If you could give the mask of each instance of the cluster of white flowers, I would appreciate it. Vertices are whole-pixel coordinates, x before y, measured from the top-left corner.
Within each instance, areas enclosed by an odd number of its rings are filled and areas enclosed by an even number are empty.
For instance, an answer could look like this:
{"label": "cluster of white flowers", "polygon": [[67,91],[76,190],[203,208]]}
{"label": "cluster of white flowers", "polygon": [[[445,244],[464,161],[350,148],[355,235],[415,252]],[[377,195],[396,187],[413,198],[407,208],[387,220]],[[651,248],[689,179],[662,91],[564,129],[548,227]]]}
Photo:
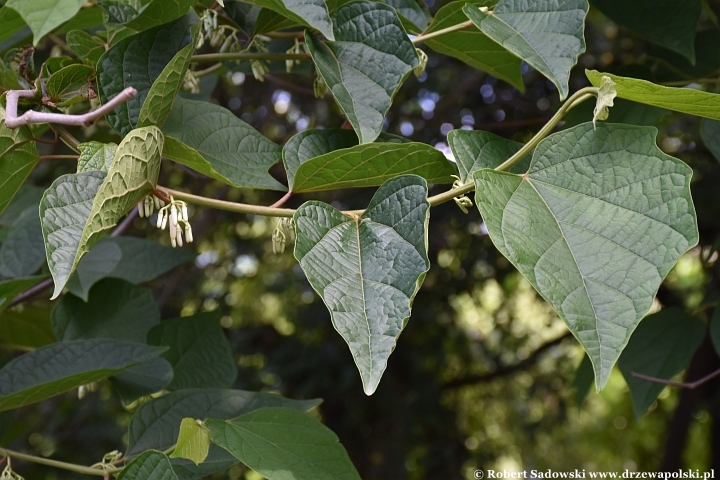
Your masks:
{"label": "cluster of white flowers", "polygon": [[229,25],[217,25],[218,13],[214,10],[208,9],[203,12],[201,17],[202,29],[197,41],[196,48],[201,48],[207,40],[211,46],[217,48],[220,44],[219,52],[236,51],[241,49],[241,44],[237,35],[239,30]]}
{"label": "cluster of white flowers", "polygon": [[295,235],[294,223],[292,218],[280,218],[272,235],[272,239],[273,253],[284,253],[286,242],[287,240],[294,241]]}
{"label": "cluster of white flowers", "polygon": [[186,203],[182,201],[176,200],[171,196],[169,205],[153,195],[147,195],[138,205],[138,212],[141,217],[149,218],[156,208],[158,211],[156,224],[157,228],[164,230],[169,226],[169,234],[172,247],[183,246],[183,235],[185,243],[193,243],[193,236],[191,226],[189,222],[188,212]]}

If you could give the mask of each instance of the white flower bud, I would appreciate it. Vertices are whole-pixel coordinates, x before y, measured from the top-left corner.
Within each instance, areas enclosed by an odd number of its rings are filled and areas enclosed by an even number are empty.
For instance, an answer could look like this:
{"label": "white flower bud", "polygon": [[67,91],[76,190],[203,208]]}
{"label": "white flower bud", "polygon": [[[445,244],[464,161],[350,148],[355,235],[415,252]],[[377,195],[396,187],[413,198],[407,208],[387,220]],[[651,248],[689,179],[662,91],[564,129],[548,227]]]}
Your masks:
{"label": "white flower bud", "polygon": [[176,236],[176,224],[172,223],[172,218],[169,225],[169,234],[171,239],[175,238]]}
{"label": "white flower bud", "polygon": [[139,217],[142,218],[144,217],[144,206],[142,201],[137,205],[137,209]]}
{"label": "white flower bud", "polygon": [[181,229],[177,229],[176,234],[176,241],[178,245],[178,246],[182,247],[183,246],[182,231]]}
{"label": "white flower bud", "polygon": [[145,209],[145,217],[149,218],[153,212],[153,205],[152,201],[149,197],[145,197],[144,207]]}
{"label": "white flower bud", "polygon": [[170,208],[170,225],[174,227],[178,225],[178,213],[177,208],[173,203]]}
{"label": "white flower bud", "polygon": [[193,237],[191,228],[189,224],[186,224],[185,227],[185,236],[187,243],[192,243],[193,241]]}
{"label": "white flower bud", "polygon": [[185,221],[188,221],[188,214],[187,205],[183,203],[181,209],[181,219]]}
{"label": "white flower bud", "polygon": [[158,211],[157,221],[156,225],[158,229],[161,229],[163,224],[163,218],[165,217],[165,213],[162,211]]}
{"label": "white flower bud", "polygon": [[164,231],[167,225],[168,215],[166,211],[164,211],[162,217],[162,223],[160,227]]}
{"label": "white flower bud", "polygon": [[171,244],[174,249],[177,246],[175,237],[172,237],[171,235]]}

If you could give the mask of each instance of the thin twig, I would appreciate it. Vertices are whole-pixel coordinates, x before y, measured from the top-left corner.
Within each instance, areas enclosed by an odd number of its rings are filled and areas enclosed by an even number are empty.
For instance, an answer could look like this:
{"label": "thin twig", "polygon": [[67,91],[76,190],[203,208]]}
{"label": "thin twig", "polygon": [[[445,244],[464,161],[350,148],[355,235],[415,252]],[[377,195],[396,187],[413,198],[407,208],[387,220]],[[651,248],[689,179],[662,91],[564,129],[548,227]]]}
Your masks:
{"label": "thin twig", "polygon": [[44,465],[58,468],[88,475],[103,476],[107,473],[117,473],[123,470],[123,468],[115,468],[106,470],[68,463],[13,451],[4,448],[0,448],[0,453],[8,457]]}
{"label": "thin twig", "polygon": [[421,34],[416,36],[412,39],[412,43],[415,44],[425,41],[429,39],[447,34],[456,31],[461,30],[472,27],[474,25],[472,21],[469,20],[434,32],[430,32],[426,34]]}
{"label": "thin twig", "polygon": [[213,61],[217,62],[224,61],[261,60],[311,60],[310,55],[306,54],[271,53],[229,52],[223,53],[214,53],[193,55],[191,58],[191,62],[196,62]]}
{"label": "thin twig", "polygon": [[274,208],[275,208],[279,207],[285,203],[292,195],[293,193],[292,191],[288,191],[287,193],[276,202],[274,203],[269,207]]}
{"label": "thin twig", "polygon": [[8,90],[6,93],[6,116],[5,123],[8,128],[12,129],[26,124],[45,123],[54,123],[68,125],[85,126],[89,125],[94,121],[135,96],[137,92],[133,87],[127,87],[111,100],[96,110],[80,115],[76,115],[40,112],[30,110],[18,117],[17,115],[18,103],[19,98],[27,98],[32,97],[37,93],[33,90]]}
{"label": "thin twig", "polygon": [[655,383],[657,383],[680,388],[694,389],[700,386],[714,378],[720,376],[720,369],[719,369],[693,382],[678,382],[633,372],[630,373],[633,377]]}
{"label": "thin twig", "polygon": [[71,159],[76,160],[78,159],[78,155],[45,155],[39,157],[39,160],[44,161],[50,160]]}

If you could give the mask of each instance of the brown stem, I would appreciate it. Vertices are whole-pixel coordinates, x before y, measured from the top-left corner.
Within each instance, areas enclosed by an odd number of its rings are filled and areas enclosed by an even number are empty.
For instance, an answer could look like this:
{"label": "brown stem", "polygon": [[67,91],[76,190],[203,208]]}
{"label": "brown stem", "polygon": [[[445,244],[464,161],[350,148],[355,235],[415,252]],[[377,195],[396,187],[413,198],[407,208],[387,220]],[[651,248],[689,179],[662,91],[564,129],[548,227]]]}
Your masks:
{"label": "brown stem", "polygon": [[292,191],[288,191],[287,193],[276,202],[274,203],[269,207],[274,208],[275,208],[279,207],[285,203],[292,195],[293,193]]}

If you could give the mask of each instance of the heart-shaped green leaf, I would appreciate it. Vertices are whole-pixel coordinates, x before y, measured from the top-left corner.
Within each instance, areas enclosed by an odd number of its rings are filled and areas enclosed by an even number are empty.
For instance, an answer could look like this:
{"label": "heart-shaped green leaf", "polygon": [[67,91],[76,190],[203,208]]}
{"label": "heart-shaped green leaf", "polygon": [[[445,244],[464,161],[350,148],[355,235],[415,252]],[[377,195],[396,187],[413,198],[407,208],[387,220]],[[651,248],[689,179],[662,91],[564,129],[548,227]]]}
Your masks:
{"label": "heart-shaped green leaf", "polygon": [[704,339],[706,328],[706,323],[678,308],[668,308],[647,317],[639,324],[618,361],[618,365],[629,387],[636,417],[640,418],[655,400],[665,387],[665,385],[637,378],[632,375],[633,372],[668,380],[685,368]]}
{"label": "heart-shaped green leaf", "polygon": [[77,173],[81,173],[87,171],[98,171],[107,172],[115,156],[117,146],[114,142],[105,144],[95,141],[79,144],[77,148],[80,152],[80,156],[78,159]]}
{"label": "heart-shaped green leaf", "polygon": [[584,29],[585,17],[589,9],[588,0],[537,0],[530,2],[523,0],[500,0],[492,11],[483,11],[478,6],[469,4],[464,7],[465,14],[483,33],[532,66],[552,81],[558,88],[561,100],[565,99],[569,92],[568,80],[571,68],[577,63],[578,56],[585,51]]}
{"label": "heart-shaped green leaf", "polygon": [[18,12],[33,32],[33,44],[37,45],[43,36],[76,15],[86,1],[82,0],[8,0],[5,5],[7,8],[11,8]]}
{"label": "heart-shaped green leaf", "polygon": [[287,189],[268,173],[268,169],[281,159],[281,150],[279,146],[262,135],[227,109],[207,102],[195,101],[178,98],[163,128],[167,142],[163,152],[164,156],[206,175],[233,186],[279,190]]}
{"label": "heart-shaped green leaf", "polygon": [[655,144],[656,128],[602,123],[594,130],[591,122],[548,136],[537,146],[528,173],[523,175],[487,170],[475,171],[476,201],[493,242],[555,309],[584,347],[593,363],[598,390],[604,387],[617,360],[638,323],[649,309],[659,285],[681,255],[698,242],[697,224],[689,187],[692,170],[681,161],[663,153]]}
{"label": "heart-shaped green leaf", "polygon": [[720,95],[694,89],[662,86],[643,80],[615,75],[586,69],[586,76],[594,86],[599,87],[602,77],[607,76],[614,82],[618,97],[645,104],[711,119],[720,120]]}
{"label": "heart-shaped green leaf", "polygon": [[[176,93],[180,86],[195,43],[193,37],[197,29],[198,16],[192,10],[189,14],[170,23],[164,24],[122,39],[107,50],[97,63],[97,71],[98,95],[104,105],[128,86],[137,89],[137,95],[116,108],[105,117],[110,125],[121,135],[125,135],[142,122],[161,125],[169,112]],[[153,108],[160,109],[156,113]]]}
{"label": "heart-shaped green leaf", "polygon": [[393,97],[410,71],[419,64],[419,58],[413,45],[403,28],[393,8],[383,4],[367,1],[355,1],[342,6],[333,15],[335,42],[319,42],[306,32],[306,43],[317,69],[357,134],[361,144],[373,142],[381,132],[385,116],[390,107]]}
{"label": "heart-shaped green leaf", "polygon": [[231,348],[220,324],[221,310],[213,311],[164,321],[152,329],[147,336],[148,344],[169,347],[163,356],[174,367],[174,377],[167,389],[174,390],[193,388],[214,388],[231,387],[237,376],[237,368]]}
{"label": "heart-shaped green leaf", "polygon": [[333,324],[347,342],[360,373],[366,395],[371,395],[375,391],[400,334],[410,316],[411,304],[429,267],[427,252],[427,225],[429,217],[426,181],[419,176],[405,175],[389,180],[378,189],[362,216],[354,219],[347,217],[335,208],[321,202],[311,201],[302,205],[294,216],[296,227],[296,240],[294,253],[314,289],[318,292],[330,311]]}
{"label": "heart-shaped green leaf", "polygon": [[177,476],[174,472],[169,458],[164,453],[154,450],[150,450],[143,453],[133,460],[123,469],[118,477],[118,480],[178,480]]}
{"label": "heart-shaped green leaf", "polygon": [[[524,92],[525,88],[521,73],[521,60],[496,42],[489,38],[477,28],[473,27],[447,33],[425,41],[427,46],[440,53],[452,56],[475,68],[490,74],[509,83]],[[474,0],[470,2],[459,0],[444,5],[436,14],[432,22],[423,35],[435,32],[462,23],[468,19],[462,8],[467,4],[479,7],[484,6],[493,7],[497,0]]]}
{"label": "heart-shaped green leaf", "polygon": [[275,394],[251,392],[239,390],[209,389],[190,389],[173,392],[145,403],[137,411],[129,424],[129,438],[128,455],[136,455],[150,448],[164,450],[174,445],[178,437],[180,422],[186,417],[201,419],[208,417],[223,419],[230,419],[257,409],[267,407],[283,407],[306,411],[318,405],[320,400],[310,400],[302,401],[287,399]]}
{"label": "heart-shaped green leaf", "polygon": [[197,465],[201,463],[207,458],[210,444],[209,430],[202,425],[200,425],[196,419],[188,418],[184,418],[181,423],[178,438],[175,449],[171,455],[172,458],[184,458],[192,461]]}
{"label": "heart-shaped green leaf", "polygon": [[246,2],[266,8],[309,28],[317,30],[330,40],[334,40],[333,24],[330,18],[328,10],[324,0],[248,0]]}
{"label": "heart-shaped green leaf", "polygon": [[5,365],[0,371],[0,411],[16,408],[43,400],[88,383],[94,382],[108,377],[135,364],[158,356],[164,349],[125,341],[106,339],[91,339],[57,343],[40,348],[16,358]]}
{"label": "heart-shaped green leaf", "polygon": [[155,188],[160,166],[160,158],[163,145],[163,134],[155,127],[145,127],[131,131],[117,148],[116,154],[107,174],[97,171],[65,175],[57,179],[46,192],[41,202],[40,213],[49,267],[55,283],[54,299],[59,295],[80,260],[105,233],[116,225],[119,219],[144,197]]}
{"label": "heart-shaped green leaf", "polygon": [[456,174],[453,164],[446,159],[443,153],[429,145],[422,143],[410,142],[401,144],[395,143],[376,143],[360,145],[349,148],[337,150],[306,161],[299,166],[294,176],[291,190],[295,192],[307,192],[356,187],[377,186],[390,179],[402,174],[414,174],[423,177],[430,183],[453,183],[452,175]]}
{"label": "heart-shaped green leaf", "polygon": [[289,185],[293,187],[295,175],[299,167],[305,162],[314,158],[336,150],[349,148],[358,145],[358,140],[353,131],[339,128],[332,129],[313,129],[302,131],[291,137],[283,147],[282,152],[283,161],[287,175]]}
{"label": "heart-shaped green leaf", "polygon": [[[472,178],[472,174],[478,170],[486,168],[492,169],[497,167],[514,154],[522,147],[521,143],[503,138],[489,132],[470,130],[451,130],[447,136],[448,143],[456,160],[461,180],[465,182]],[[525,173],[529,167],[531,156],[529,154],[512,167],[509,171],[513,173]]]}
{"label": "heart-shaped green leaf", "polygon": [[685,0],[682,4],[682,8],[678,8],[678,4],[672,0],[655,0],[651,2],[618,0],[593,0],[593,5],[616,23],[627,28],[634,33],[652,42],[665,47],[681,54],[695,64],[695,53],[694,42],[697,28],[702,12],[702,0]]}
{"label": "heart-shaped green leaf", "polygon": [[211,440],[227,450],[246,465],[270,480],[278,480],[291,478],[297,480],[314,480],[327,479],[360,480],[360,477],[336,435],[316,419],[298,411],[284,408],[264,408],[231,420],[220,420],[208,418],[205,423],[210,432]]}

